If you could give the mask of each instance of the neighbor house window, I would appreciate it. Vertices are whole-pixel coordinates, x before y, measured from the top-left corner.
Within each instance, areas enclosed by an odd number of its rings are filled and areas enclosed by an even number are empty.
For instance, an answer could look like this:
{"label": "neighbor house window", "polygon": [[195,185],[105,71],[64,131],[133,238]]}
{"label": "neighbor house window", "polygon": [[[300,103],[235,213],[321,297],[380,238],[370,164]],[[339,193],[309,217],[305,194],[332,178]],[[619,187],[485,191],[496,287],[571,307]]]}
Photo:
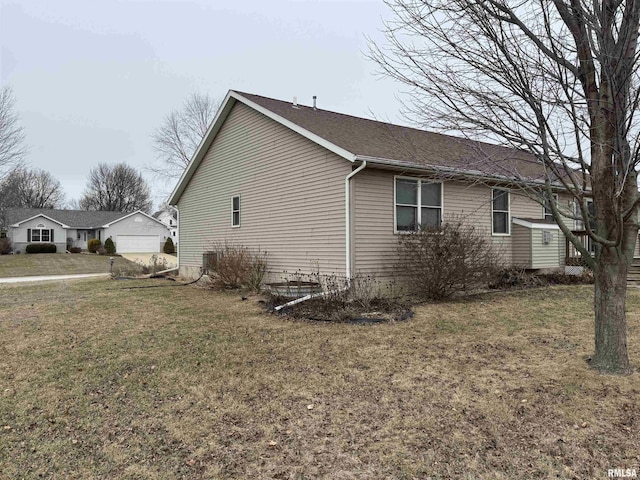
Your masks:
{"label": "neighbor house window", "polygon": [[44,224],[38,224],[35,229],[27,229],[27,242],[54,242],[54,237],[53,230],[47,229]]}
{"label": "neighbor house window", "polygon": [[232,199],[232,227],[239,227],[240,225],[240,197],[239,195],[237,196],[233,196]]}
{"label": "neighbor house window", "polygon": [[442,184],[438,182],[432,182],[427,180],[404,177],[395,177],[395,232],[410,231],[415,231],[422,227],[438,227],[442,220]]}
{"label": "neighbor house window", "polygon": [[492,189],[492,234],[497,235],[509,235],[510,231],[509,227],[510,225],[509,212],[510,202],[509,191],[498,189]]}
{"label": "neighbor house window", "polygon": [[[554,220],[552,211],[551,207],[549,203],[549,199],[548,199],[545,194],[545,198],[543,206],[543,211],[544,219],[553,221]],[[558,195],[556,194],[552,194],[553,201],[556,206],[558,205]]]}

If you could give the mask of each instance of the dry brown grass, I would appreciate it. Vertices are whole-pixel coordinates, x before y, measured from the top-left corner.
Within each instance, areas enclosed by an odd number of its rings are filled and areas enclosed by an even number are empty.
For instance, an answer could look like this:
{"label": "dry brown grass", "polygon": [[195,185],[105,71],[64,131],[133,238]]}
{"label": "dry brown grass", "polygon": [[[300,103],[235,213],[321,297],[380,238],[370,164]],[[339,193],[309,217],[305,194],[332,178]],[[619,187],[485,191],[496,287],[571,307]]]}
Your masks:
{"label": "dry brown grass", "polygon": [[[56,253],[54,254],[25,254],[0,256],[0,277],[16,277],[29,276],[95,273],[110,273],[110,255],[103,256],[95,254],[72,254]],[[137,268],[136,264],[116,255],[114,259],[114,269]]]}
{"label": "dry brown grass", "polygon": [[[577,286],[492,294],[474,299],[419,307],[413,320],[368,326],[293,321],[263,314],[259,305],[235,295],[188,287],[119,290],[132,282],[92,281],[59,284],[0,287],[0,478],[329,478],[333,479],[420,478],[510,479],[517,478],[606,478],[606,468],[640,468],[639,377],[603,377],[587,369],[584,358],[592,350],[591,287]],[[633,363],[638,364],[640,296],[636,289],[629,294],[629,345]]]}

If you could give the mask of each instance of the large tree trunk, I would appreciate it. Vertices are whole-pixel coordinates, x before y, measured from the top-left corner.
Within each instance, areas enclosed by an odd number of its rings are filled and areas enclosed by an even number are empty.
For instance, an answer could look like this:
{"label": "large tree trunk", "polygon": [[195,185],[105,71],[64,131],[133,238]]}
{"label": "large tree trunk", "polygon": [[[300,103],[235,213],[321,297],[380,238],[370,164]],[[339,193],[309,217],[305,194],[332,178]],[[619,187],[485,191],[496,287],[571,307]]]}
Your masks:
{"label": "large tree trunk", "polygon": [[603,372],[609,373],[630,374],[631,370],[627,353],[626,326],[626,315],[625,310],[627,286],[627,276],[629,265],[627,257],[615,248],[603,248],[594,274],[595,284],[594,300],[595,322],[595,353],[591,361],[592,367]]}

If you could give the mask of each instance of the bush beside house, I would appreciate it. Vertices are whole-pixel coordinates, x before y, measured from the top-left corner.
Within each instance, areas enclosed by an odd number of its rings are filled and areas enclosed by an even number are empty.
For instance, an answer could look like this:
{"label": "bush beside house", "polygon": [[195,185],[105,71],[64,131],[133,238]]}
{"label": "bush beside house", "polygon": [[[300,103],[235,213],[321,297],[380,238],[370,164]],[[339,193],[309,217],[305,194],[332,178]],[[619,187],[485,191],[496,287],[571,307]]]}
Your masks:
{"label": "bush beside house", "polygon": [[116,248],[114,243],[111,238],[107,238],[104,243],[104,247],[109,255],[112,255],[116,253]]}
{"label": "bush beside house", "polygon": [[175,254],[175,246],[171,238],[169,237],[168,237],[164,245],[163,250],[165,254]]}
{"label": "bush beside house", "polygon": [[101,241],[98,239],[90,239],[87,244],[88,250],[91,253],[96,253],[98,249],[101,245]]}
{"label": "bush beside house", "polygon": [[55,244],[47,243],[35,243],[33,244],[28,244],[25,249],[26,254],[49,253],[57,253],[57,248]]}
{"label": "bush beside house", "polygon": [[4,238],[0,238],[0,255],[4,255],[8,254],[12,252],[12,244],[10,239],[5,237]]}

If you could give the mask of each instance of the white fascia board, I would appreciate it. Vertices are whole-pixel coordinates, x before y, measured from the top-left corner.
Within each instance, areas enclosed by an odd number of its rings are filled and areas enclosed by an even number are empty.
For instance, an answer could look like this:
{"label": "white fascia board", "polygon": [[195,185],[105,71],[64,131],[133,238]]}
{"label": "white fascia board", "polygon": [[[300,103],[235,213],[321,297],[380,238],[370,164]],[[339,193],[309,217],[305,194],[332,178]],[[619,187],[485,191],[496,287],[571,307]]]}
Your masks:
{"label": "white fascia board", "polygon": [[223,124],[232,108],[238,101],[319,145],[331,151],[341,157],[351,162],[355,162],[356,155],[338,146],[261,106],[249,100],[233,90],[229,90],[211,125],[176,185],[167,202],[169,205],[176,206],[187,184],[193,175]]}
{"label": "white fascia board", "polygon": [[9,226],[16,228],[20,226],[21,224],[40,217],[44,218],[57,224],[66,229],[70,228],[69,226],[64,224],[59,221],[47,216],[43,214],[38,214]]}
{"label": "white fascia board", "polygon": [[535,223],[517,218],[512,218],[512,223],[531,229],[559,230],[561,228],[557,224],[541,223]]}
{"label": "white fascia board", "polygon": [[168,228],[165,224],[140,210],[136,211],[128,214],[98,228],[108,228],[114,224],[119,222],[136,214],[140,214],[158,223],[163,226]]}

